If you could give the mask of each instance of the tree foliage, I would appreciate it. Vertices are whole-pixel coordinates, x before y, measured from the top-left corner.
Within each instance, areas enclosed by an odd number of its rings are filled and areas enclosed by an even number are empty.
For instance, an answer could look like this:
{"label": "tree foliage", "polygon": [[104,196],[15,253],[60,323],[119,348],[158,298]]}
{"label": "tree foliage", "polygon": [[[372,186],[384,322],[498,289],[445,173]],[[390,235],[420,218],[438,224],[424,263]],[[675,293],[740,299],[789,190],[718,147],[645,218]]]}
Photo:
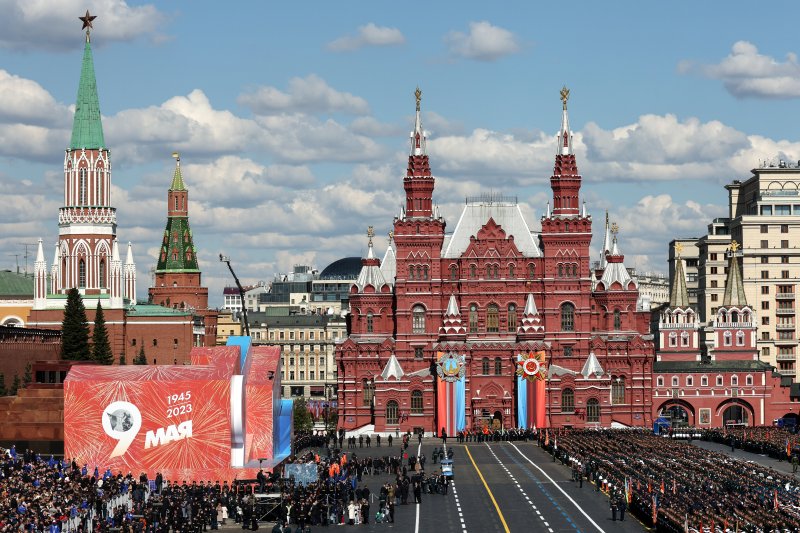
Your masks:
{"label": "tree foliage", "polygon": [[0,373],[0,396],[6,396],[8,392],[6,388],[5,379],[4,373]]}
{"label": "tree foliage", "polygon": [[69,289],[62,325],[62,343],[61,358],[67,360],[90,360],[91,356],[89,344],[89,328],[84,305],[80,293],[76,288]]}
{"label": "tree foliage", "polygon": [[313,428],[313,418],[307,406],[306,400],[303,397],[294,399],[293,409],[294,432],[310,432]]}
{"label": "tree foliage", "polygon": [[145,353],[144,346],[141,346],[138,354],[136,358],[134,359],[133,364],[138,365],[147,365],[147,358]]}
{"label": "tree foliage", "polygon": [[127,365],[127,362],[126,358],[125,353],[121,353],[119,357],[119,365]]}
{"label": "tree foliage", "polygon": [[30,362],[28,362],[25,367],[24,374],[22,380],[22,388],[26,388],[32,381],[32,366]]}
{"label": "tree foliage", "polygon": [[109,340],[107,328],[106,329],[103,310],[99,300],[98,300],[95,317],[94,326],[92,337],[92,360],[98,364],[109,365],[113,364],[113,355]]}
{"label": "tree foliage", "polygon": [[15,374],[14,379],[12,383],[11,389],[9,391],[9,395],[14,396],[16,396],[21,386],[21,383],[20,378],[18,374]]}

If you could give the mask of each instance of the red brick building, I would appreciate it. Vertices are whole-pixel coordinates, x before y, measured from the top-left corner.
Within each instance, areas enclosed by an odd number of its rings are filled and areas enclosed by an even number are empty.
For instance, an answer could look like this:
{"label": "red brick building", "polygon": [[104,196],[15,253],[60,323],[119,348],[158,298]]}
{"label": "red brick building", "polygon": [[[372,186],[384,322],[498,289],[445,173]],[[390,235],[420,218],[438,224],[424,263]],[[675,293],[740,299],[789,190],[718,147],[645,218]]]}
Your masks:
{"label": "red brick building", "polygon": [[600,270],[591,268],[589,253],[593,219],[580,200],[581,177],[573,151],[567,111],[568,90],[562,90],[563,112],[551,184],[552,205],[540,219],[541,231],[535,234],[515,198],[491,194],[468,199],[452,233],[446,232],[446,223],[433,202],[435,180],[429,164],[417,93],[417,113],[404,185],[406,206],[395,219],[390,245],[382,261],[374,255],[370,230],[369,250],[357,282],[350,292],[349,338],[337,346],[339,425],[349,430],[372,425],[377,432],[420,428],[426,431],[478,429],[486,425],[509,428],[530,425],[524,393],[525,384],[517,374],[518,356],[542,350],[546,353],[545,425],[582,427],[619,425],[638,426],[651,424],[653,340],[649,332],[649,311],[638,309],[638,287],[625,268],[616,236],[607,225]]}
{"label": "red brick building", "polygon": [[163,307],[191,311],[194,316],[194,346],[214,346],[216,342],[216,335],[218,312],[208,308],[208,289],[201,284],[202,273],[199,268],[197,253],[189,223],[188,208],[189,204],[188,191],[184,183],[181,171],[179,154],[175,153],[176,165],[167,200],[167,220],[154,279],[154,286],[149,289],[150,302]]}
{"label": "red brick building", "polygon": [[792,385],[791,376],[783,377],[769,364],[760,360],[757,344],[757,320],[755,311],[747,302],[741,276],[739,244],[733,241],[728,253],[727,276],[722,304],[707,325],[700,322],[697,311],[690,304],[686,285],[680,244],[676,246],[676,269],[668,305],[660,311],[657,327],[657,360],[653,366],[654,379],[652,404],[654,417],[664,417],[675,423],[703,427],[720,427],[724,425],[771,425],[776,418],[798,417],[798,385]]}
{"label": "red brick building", "polygon": [[103,308],[111,346],[116,359],[124,354],[129,363],[144,346],[147,361],[161,363],[188,362],[188,355],[193,343],[193,316],[191,311],[136,303],[136,266],[134,262],[132,245],[128,243],[125,263],[121,259],[116,222],[116,210],[111,203],[111,155],[104,139],[90,38],[87,30],[71,140],[64,157],[64,205],[58,212],[59,236],[52,265],[48,268],[40,239],[34,269],[34,304],[27,323],[32,328],[60,329],[68,291],[76,287],[82,295],[89,322],[93,323],[98,302]]}

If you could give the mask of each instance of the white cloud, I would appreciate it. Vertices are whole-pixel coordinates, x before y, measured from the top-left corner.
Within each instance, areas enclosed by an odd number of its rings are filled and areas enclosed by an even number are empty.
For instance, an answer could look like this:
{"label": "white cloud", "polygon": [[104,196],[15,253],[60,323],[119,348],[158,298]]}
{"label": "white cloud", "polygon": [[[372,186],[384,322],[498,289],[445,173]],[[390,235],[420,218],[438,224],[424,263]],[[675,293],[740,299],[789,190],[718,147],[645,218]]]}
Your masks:
{"label": "white cloud", "polygon": [[16,122],[29,125],[65,128],[70,126],[74,111],[54,99],[51,94],[35,81],[23,78],[0,69],[0,122]]}
{"label": "white cloud", "polygon": [[359,117],[352,121],[350,125],[350,130],[357,134],[372,137],[398,137],[407,133],[403,127],[397,124],[382,123],[373,117],[369,116]]}
{"label": "white cloud", "polygon": [[366,46],[386,46],[401,45],[405,43],[405,38],[400,30],[395,28],[379,26],[371,22],[358,28],[356,35],[347,35],[336,39],[327,45],[328,49],[335,52],[346,52],[353,51]]}
{"label": "white cloud", "polygon": [[731,53],[718,64],[708,65],[696,64],[690,61],[683,61],[677,66],[680,73],[695,73],[713,79],[721,80],[728,91],[733,95],[740,98],[750,97],[763,98],[800,98],[800,66],[796,53],[788,53],[785,62],[781,62],[769,56],[760,54],[756,46],[748,41],[738,41],[732,47]]}
{"label": "white cloud", "polygon": [[[83,0],[60,0],[56,2],[49,0],[0,0],[0,46],[7,48],[27,50],[32,49],[43,49],[63,51],[74,51],[82,42],[81,23],[77,17],[84,15],[88,4]],[[144,35],[151,35],[156,37],[157,25],[167,17],[151,4],[131,6],[124,0],[92,0],[91,5],[92,14],[97,15],[92,33],[94,43],[102,44],[112,41],[128,41]]]}
{"label": "white cloud", "polygon": [[450,54],[456,57],[460,57],[482,61],[493,61],[505,56],[517,53],[520,49],[517,37],[510,31],[492,24],[487,21],[471,22],[469,26],[469,33],[454,31],[449,32],[444,39],[449,49]]}
{"label": "white cloud", "polygon": [[288,91],[284,92],[274,87],[268,86],[259,87],[255,91],[241,94],[238,99],[239,104],[249,108],[254,114],[265,115],[286,112],[323,113],[340,112],[357,115],[369,114],[369,105],[363,98],[344,92],[337,91],[328,85],[326,81],[312,73],[305,78],[292,78],[289,83]]}

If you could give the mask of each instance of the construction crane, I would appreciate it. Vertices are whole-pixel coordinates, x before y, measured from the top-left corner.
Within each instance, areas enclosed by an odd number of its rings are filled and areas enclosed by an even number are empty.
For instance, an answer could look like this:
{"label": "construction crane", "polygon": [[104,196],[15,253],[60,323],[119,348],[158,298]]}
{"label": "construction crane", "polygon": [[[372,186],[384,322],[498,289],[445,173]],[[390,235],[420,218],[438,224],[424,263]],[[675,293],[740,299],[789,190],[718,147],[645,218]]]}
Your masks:
{"label": "construction crane", "polygon": [[226,263],[236,284],[240,295],[242,307],[242,312],[243,326],[246,336],[250,337],[249,323],[247,317],[247,310],[245,304],[245,297],[244,290],[230,263],[230,258],[220,253],[219,256],[220,261]]}

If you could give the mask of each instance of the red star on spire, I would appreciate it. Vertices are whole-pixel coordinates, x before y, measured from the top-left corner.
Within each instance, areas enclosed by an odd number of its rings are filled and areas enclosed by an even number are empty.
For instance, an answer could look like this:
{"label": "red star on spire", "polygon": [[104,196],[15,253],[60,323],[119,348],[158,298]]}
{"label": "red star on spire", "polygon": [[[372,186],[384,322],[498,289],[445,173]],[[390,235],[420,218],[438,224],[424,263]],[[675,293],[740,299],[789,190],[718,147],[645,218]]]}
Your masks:
{"label": "red star on spire", "polygon": [[87,8],[86,14],[84,16],[78,17],[83,23],[82,30],[88,28],[93,29],[92,21],[98,17],[96,16],[92,16]]}

